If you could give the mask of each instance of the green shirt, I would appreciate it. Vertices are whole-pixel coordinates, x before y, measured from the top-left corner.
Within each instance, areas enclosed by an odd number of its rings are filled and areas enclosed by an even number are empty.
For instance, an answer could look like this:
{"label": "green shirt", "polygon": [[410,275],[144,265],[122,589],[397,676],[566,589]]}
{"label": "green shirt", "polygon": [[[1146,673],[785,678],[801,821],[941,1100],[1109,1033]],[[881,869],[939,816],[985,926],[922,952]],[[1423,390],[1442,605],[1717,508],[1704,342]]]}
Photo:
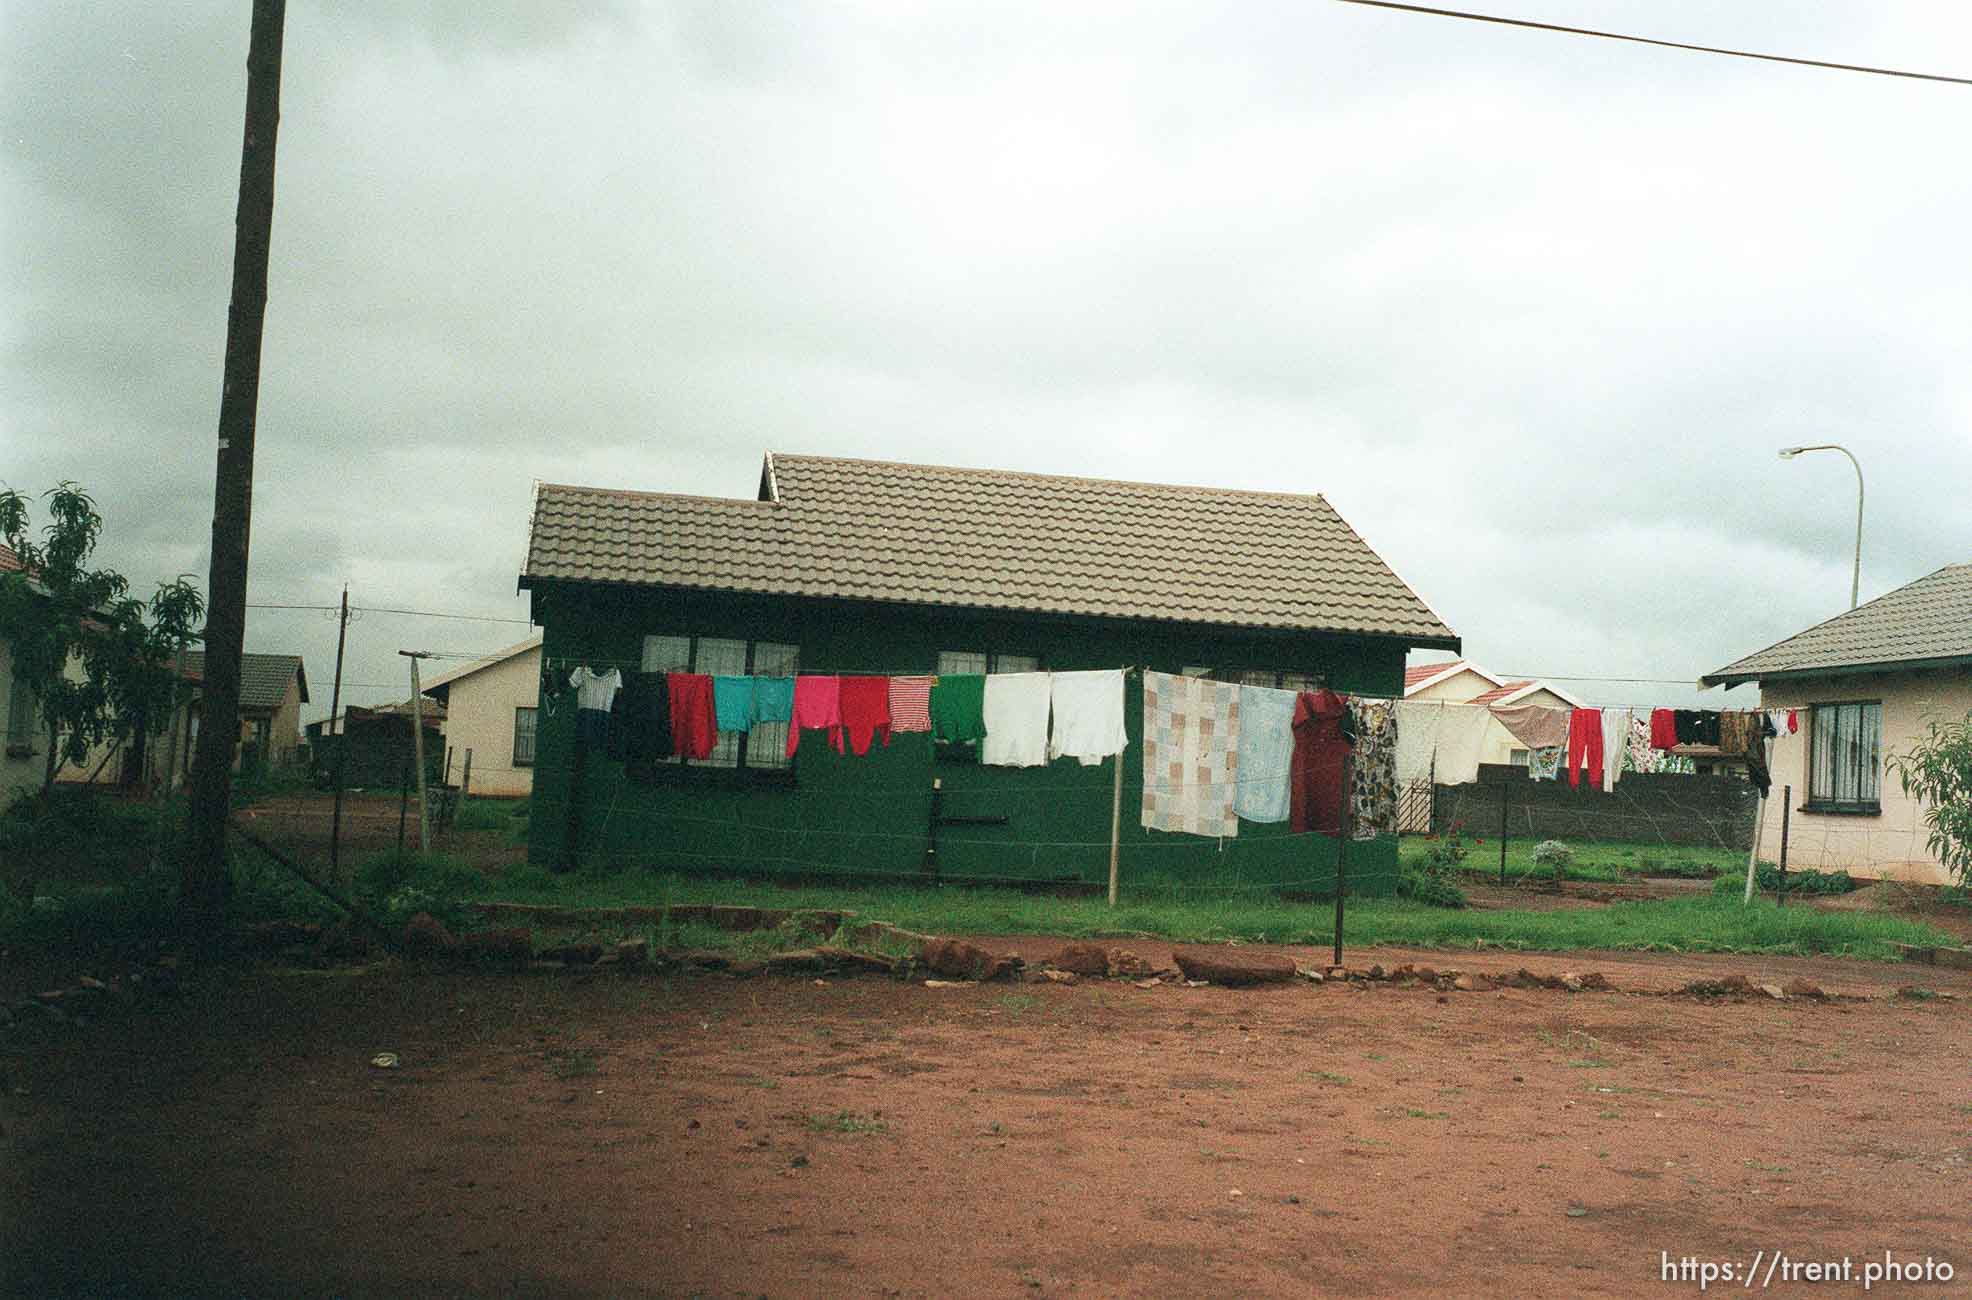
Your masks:
{"label": "green shirt", "polygon": [[930,715],[934,740],[948,742],[972,742],[982,739],[986,734],[983,716],[984,676],[977,674],[940,675],[929,696]]}

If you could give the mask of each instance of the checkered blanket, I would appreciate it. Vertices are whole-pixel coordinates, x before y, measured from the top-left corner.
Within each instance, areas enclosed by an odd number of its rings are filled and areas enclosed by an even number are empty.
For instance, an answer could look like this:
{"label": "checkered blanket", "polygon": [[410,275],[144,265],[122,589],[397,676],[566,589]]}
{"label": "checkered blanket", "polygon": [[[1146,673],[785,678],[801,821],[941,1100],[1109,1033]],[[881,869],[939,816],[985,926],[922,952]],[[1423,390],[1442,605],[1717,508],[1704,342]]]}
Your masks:
{"label": "checkered blanket", "polygon": [[1238,685],[1148,671],[1144,675],[1144,748],[1141,823],[1145,828],[1215,837],[1236,837],[1235,793],[1237,789],[1240,718]]}

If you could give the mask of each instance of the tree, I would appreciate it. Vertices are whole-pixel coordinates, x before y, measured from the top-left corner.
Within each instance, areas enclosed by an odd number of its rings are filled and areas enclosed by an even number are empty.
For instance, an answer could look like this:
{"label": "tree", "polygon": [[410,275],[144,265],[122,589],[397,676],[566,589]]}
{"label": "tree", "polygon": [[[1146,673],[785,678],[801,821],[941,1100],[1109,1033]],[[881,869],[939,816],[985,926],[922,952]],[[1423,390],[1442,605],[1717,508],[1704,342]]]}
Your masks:
{"label": "tree", "polygon": [[39,543],[29,530],[30,499],[15,490],[0,490],[0,533],[21,563],[20,571],[0,574],[0,633],[10,646],[14,674],[31,692],[48,742],[43,791],[45,797],[63,763],[82,764],[97,745],[161,733],[180,689],[172,658],[196,633],[205,606],[200,592],[184,577],[160,585],[148,604],[129,595],[129,582],[114,570],[89,567],[104,522],[91,497],[74,483],[66,481],[44,494],[50,520]]}
{"label": "tree", "polygon": [[1889,757],[1888,766],[1898,774],[1905,794],[1919,796],[1928,827],[1927,847],[1952,874],[1961,886],[1972,886],[1972,713],[1960,721],[1930,720],[1927,733],[1906,753]]}

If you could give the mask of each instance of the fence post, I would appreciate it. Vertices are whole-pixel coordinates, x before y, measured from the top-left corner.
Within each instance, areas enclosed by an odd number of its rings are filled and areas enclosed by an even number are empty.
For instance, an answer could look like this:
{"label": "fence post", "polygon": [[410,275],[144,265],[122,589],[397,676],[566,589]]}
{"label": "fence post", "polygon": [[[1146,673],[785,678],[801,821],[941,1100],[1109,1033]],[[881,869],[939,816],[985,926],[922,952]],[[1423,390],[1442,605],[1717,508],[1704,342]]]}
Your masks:
{"label": "fence post", "polygon": [[409,795],[410,769],[408,755],[401,765],[400,788],[400,816],[397,837],[397,851],[400,856],[403,851]]}
{"label": "fence post", "polygon": [[1784,786],[1783,793],[1781,836],[1778,860],[1779,881],[1778,886],[1778,904],[1785,907],[1787,899],[1787,861],[1789,818],[1791,810],[1791,786]]}
{"label": "fence post", "polygon": [[1507,883],[1507,844],[1508,822],[1508,783],[1503,779],[1501,783],[1499,851],[1499,883],[1503,888]]}
{"label": "fence post", "polygon": [[462,775],[459,797],[461,804],[469,796],[473,751],[469,746],[464,752]]}
{"label": "fence post", "polygon": [[1112,797],[1112,822],[1110,842],[1108,885],[1108,902],[1113,909],[1118,902],[1120,834],[1120,815],[1122,791],[1124,754],[1120,750],[1114,757],[1114,777]]}
{"label": "fence post", "polygon": [[1332,966],[1343,965],[1343,939],[1346,885],[1346,851],[1348,840],[1351,803],[1350,795],[1351,755],[1345,754],[1342,765],[1341,783],[1343,795],[1339,820],[1336,861],[1335,902]]}

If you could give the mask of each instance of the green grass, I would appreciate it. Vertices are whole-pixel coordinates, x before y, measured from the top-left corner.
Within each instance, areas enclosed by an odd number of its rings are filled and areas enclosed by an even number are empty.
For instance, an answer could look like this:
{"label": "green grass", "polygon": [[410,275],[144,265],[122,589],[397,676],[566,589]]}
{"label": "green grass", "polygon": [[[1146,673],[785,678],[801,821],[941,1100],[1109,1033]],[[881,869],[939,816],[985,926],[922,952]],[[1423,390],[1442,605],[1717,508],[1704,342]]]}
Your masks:
{"label": "green grass", "polygon": [[485,831],[494,830],[507,832],[513,842],[524,843],[530,810],[530,800],[480,797],[469,797],[461,801],[451,828],[458,831]]}
{"label": "green grass", "polygon": [[[1737,868],[1743,873],[1745,860],[1744,852],[1700,846],[1680,846],[1643,842],[1596,842],[1566,840],[1575,858],[1562,874],[1565,880],[1613,883],[1655,876],[1709,879]],[[1534,866],[1532,853],[1540,841],[1521,838],[1507,840],[1507,876],[1510,881],[1523,878],[1552,879],[1552,868]],[[1484,843],[1469,843],[1469,852],[1459,869],[1461,874],[1479,881],[1499,878],[1499,842],[1489,836]],[[1400,861],[1421,861],[1437,842],[1419,837],[1407,837],[1400,842]]]}
{"label": "green grass", "polygon": [[[925,933],[986,935],[1039,934],[1073,937],[1147,936],[1186,942],[1242,941],[1299,944],[1332,943],[1333,908],[1327,903],[1289,903],[1268,896],[1131,903],[1112,909],[1100,898],[1056,898],[1003,890],[896,886],[784,888],[770,884],[629,872],[613,876],[557,876],[524,870],[481,880],[473,896],[577,907],[718,903],[784,908],[840,908]],[[1460,949],[1483,947],[1548,951],[1600,948],[1627,950],[1841,955],[1890,960],[1900,956],[1892,944],[1935,945],[1951,940],[1922,923],[1862,912],[1830,912],[1799,905],[1783,908],[1762,899],[1744,907],[1735,897],[1704,895],[1558,911],[1483,910],[1448,911],[1400,899],[1350,901],[1344,935],[1351,945],[1381,944]]]}

